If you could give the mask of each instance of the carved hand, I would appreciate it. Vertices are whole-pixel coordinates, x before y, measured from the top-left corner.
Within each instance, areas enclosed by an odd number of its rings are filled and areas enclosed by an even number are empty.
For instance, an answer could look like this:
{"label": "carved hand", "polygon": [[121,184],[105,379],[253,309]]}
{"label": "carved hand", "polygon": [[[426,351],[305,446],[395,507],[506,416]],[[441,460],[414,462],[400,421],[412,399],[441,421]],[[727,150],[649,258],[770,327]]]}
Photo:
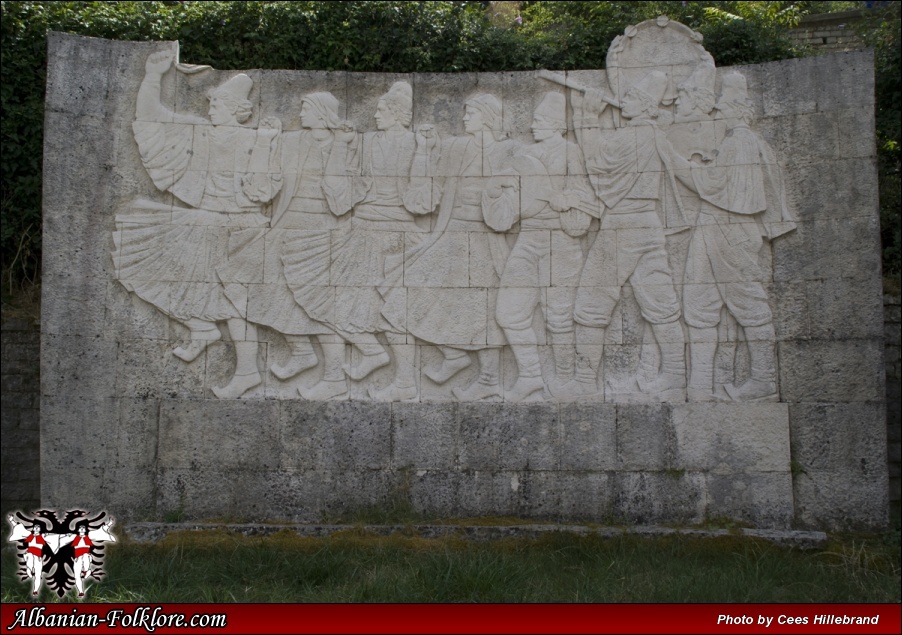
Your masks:
{"label": "carved hand", "polygon": [[416,133],[416,144],[419,149],[431,150],[433,148],[437,145],[438,139],[433,125],[425,124],[418,127]]}
{"label": "carved hand", "polygon": [[604,92],[600,90],[587,90],[583,96],[582,108],[585,113],[592,116],[599,116],[604,110],[608,104],[604,97]]}
{"label": "carved hand", "polygon": [[262,120],[257,132],[258,138],[267,139],[273,139],[281,133],[282,129],[282,124],[281,120],[275,117],[267,117]]}
{"label": "carved hand", "polygon": [[520,184],[516,176],[496,176],[491,178],[490,182],[487,188],[487,193],[490,198],[499,198],[502,194],[504,189],[508,189],[510,188],[517,189]]}
{"label": "carved hand", "polygon": [[148,56],[145,66],[146,74],[156,74],[161,75],[168,71],[174,62],[175,56],[174,52],[170,50],[168,51],[159,51]]}
{"label": "carved hand", "polygon": [[357,133],[352,123],[348,121],[343,121],[338,128],[334,130],[334,141],[338,143],[350,144],[355,138]]}

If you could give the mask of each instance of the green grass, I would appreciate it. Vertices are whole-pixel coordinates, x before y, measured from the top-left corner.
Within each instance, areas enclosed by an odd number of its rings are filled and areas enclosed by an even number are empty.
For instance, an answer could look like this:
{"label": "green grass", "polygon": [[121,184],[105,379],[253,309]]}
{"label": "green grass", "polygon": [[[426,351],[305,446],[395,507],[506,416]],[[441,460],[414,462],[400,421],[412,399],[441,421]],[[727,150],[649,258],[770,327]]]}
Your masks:
{"label": "green grass", "polygon": [[[89,600],[117,602],[830,602],[900,602],[900,553],[898,536],[834,537],[824,550],[804,551],[778,547],[763,541],[735,536],[716,538],[665,537],[652,539],[627,536],[611,539],[551,533],[537,540],[512,539],[482,543],[455,538],[429,539],[402,536],[376,537],[358,528],[325,538],[301,538],[287,530],[271,536],[250,538],[221,531],[178,533],[157,544],[117,544],[106,549],[106,580],[89,589]],[[30,589],[16,577],[13,552],[4,549],[0,598],[5,602],[28,601]],[[41,600],[56,600],[45,588]]]}

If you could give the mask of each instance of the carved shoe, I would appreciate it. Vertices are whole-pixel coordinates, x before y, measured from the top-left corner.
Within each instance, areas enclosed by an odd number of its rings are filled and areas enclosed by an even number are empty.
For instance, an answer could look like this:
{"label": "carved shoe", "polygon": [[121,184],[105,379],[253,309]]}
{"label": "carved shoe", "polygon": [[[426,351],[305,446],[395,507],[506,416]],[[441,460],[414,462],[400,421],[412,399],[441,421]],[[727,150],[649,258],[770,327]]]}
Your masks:
{"label": "carved shoe", "polygon": [[360,362],[355,365],[344,365],[344,372],[352,379],[356,381],[361,380],[377,369],[389,364],[390,358],[387,352],[382,351],[377,354],[371,355],[362,355]]}
{"label": "carved shoe", "polygon": [[771,381],[763,381],[751,378],[738,387],[732,384],[726,385],[725,388],[730,397],[735,401],[750,401],[775,402],[779,400],[775,382]]}
{"label": "carved shoe", "polygon": [[460,401],[478,401],[492,399],[500,399],[501,395],[500,384],[486,384],[477,380],[464,389],[458,388],[452,388],[452,394]]}
{"label": "carved shoe", "polygon": [[235,375],[227,385],[221,388],[213,387],[212,391],[219,399],[236,399],[241,397],[244,393],[258,385],[263,381],[261,376],[258,372],[247,375]]}
{"label": "carved shoe", "polygon": [[298,388],[299,395],[303,398],[310,401],[337,400],[346,399],[348,395],[347,379],[335,380],[329,380],[323,379],[311,388],[307,389]]}
{"label": "carved shoe", "polygon": [[428,378],[437,384],[441,384],[447,381],[457,373],[470,365],[471,361],[468,355],[449,359],[445,358],[440,364],[428,368],[425,373]]}
{"label": "carved shoe", "polygon": [[400,386],[392,384],[382,389],[376,389],[373,387],[368,388],[368,393],[371,399],[382,402],[411,401],[415,400],[418,394],[416,386]]}
{"label": "carved shoe", "polygon": [[209,344],[222,338],[222,335],[218,329],[214,329],[207,331],[197,331],[191,333],[191,342],[185,347],[179,346],[172,350],[173,355],[186,362],[192,362],[204,351]]}
{"label": "carved shoe", "polygon": [[680,402],[686,400],[686,377],[684,374],[662,373],[651,381],[647,381],[642,376],[637,376],[637,383],[642,393],[653,396],[663,402]]}
{"label": "carved shoe", "polygon": [[287,380],[317,365],[318,361],[315,353],[306,353],[299,355],[291,355],[284,365],[274,364],[270,367],[272,374],[281,380]]}
{"label": "carved shoe", "polygon": [[545,384],[541,377],[520,377],[510,390],[505,391],[505,400],[513,402],[542,401],[544,397]]}

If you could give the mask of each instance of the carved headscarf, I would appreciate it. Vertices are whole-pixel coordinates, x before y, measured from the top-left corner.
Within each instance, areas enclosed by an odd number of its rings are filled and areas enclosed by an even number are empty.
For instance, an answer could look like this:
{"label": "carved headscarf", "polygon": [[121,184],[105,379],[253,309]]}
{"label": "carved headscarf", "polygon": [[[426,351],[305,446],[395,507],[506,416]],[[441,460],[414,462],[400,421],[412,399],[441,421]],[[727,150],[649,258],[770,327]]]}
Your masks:
{"label": "carved headscarf", "polygon": [[497,98],[489,94],[482,93],[469,98],[465,103],[466,106],[471,106],[477,109],[482,116],[484,125],[493,131],[500,131],[502,127],[502,104]]}
{"label": "carved headscarf", "polygon": [[324,124],[327,129],[336,129],[342,124],[338,114],[339,100],[328,92],[316,92],[303,96],[302,103],[307,102],[314,111],[316,115]]}

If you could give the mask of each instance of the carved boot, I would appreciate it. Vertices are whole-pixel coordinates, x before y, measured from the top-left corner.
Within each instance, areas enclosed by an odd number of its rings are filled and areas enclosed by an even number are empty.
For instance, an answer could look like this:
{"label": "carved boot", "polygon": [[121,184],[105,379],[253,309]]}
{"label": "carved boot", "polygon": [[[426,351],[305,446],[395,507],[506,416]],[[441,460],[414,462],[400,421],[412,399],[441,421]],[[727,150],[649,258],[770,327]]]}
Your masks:
{"label": "carved boot", "polygon": [[505,399],[512,402],[541,400],[545,389],[537,347],[534,342],[535,336],[531,328],[521,331],[513,329],[504,329],[518,366],[518,380],[511,389],[505,392]]}
{"label": "carved boot", "polygon": [[717,346],[717,327],[705,328],[689,327],[690,343],[690,372],[687,390],[688,400],[692,402],[709,402],[722,400],[713,392],[714,364]]}
{"label": "carved boot", "polygon": [[556,397],[566,397],[565,389],[573,381],[575,376],[576,354],[573,339],[573,331],[566,333],[552,333],[552,347],[555,369],[555,377],[548,385],[550,393]]}
{"label": "carved boot", "polygon": [[349,397],[347,378],[344,377],[339,380],[331,380],[323,379],[312,387],[308,389],[298,387],[298,392],[301,397],[307,400],[314,401],[337,400],[345,399]]}
{"label": "carved boot", "polygon": [[730,385],[725,386],[727,392],[734,401],[750,401],[773,402],[780,401],[776,386],[776,364],[775,335],[772,323],[758,327],[746,327],[745,331],[750,357],[750,378],[740,386]]}
{"label": "carved boot", "polygon": [[603,356],[603,345],[606,331],[605,327],[589,327],[577,323],[576,328],[575,364],[575,375],[574,380],[565,386],[560,395],[573,400],[590,397],[603,396],[603,391],[599,390],[598,382]]}
{"label": "carved boot", "polygon": [[493,400],[501,398],[500,372],[500,357],[498,349],[484,349],[477,352],[477,356],[480,366],[480,374],[477,380],[472,383],[465,389],[457,388],[452,389],[452,393],[459,401],[470,401]]}
{"label": "carved boot", "polygon": [[229,383],[223,387],[213,387],[212,390],[216,397],[222,399],[236,399],[241,397],[244,393],[260,384],[263,380],[258,371],[254,373],[245,375],[235,374]]}
{"label": "carved boot", "polygon": [[309,340],[306,336],[286,336],[290,349],[290,355],[287,361],[283,364],[274,363],[270,368],[273,375],[282,380],[287,380],[317,365],[318,361],[316,354]]}
{"label": "carved boot", "polygon": [[499,399],[501,398],[501,391],[500,382],[491,383],[484,381],[481,377],[465,388],[452,388],[452,394],[460,401],[477,401]]}
{"label": "carved boot", "polygon": [[215,387],[211,390],[219,399],[236,399],[241,397],[244,393],[262,383],[262,378],[257,367],[257,356],[258,343],[254,341],[235,341],[236,367],[235,373],[230,382],[225,386],[220,388]]}
{"label": "carved boot", "polygon": [[653,381],[647,382],[642,379],[638,381],[640,389],[643,393],[655,396],[656,400],[677,402],[686,400],[686,384],[685,341],[681,325],[677,322],[662,324],[654,324],[652,328],[661,354],[661,372]]}
{"label": "carved boot", "polygon": [[519,377],[517,381],[510,389],[505,391],[505,400],[512,402],[542,401],[544,397],[545,384],[541,376],[536,377]]}

